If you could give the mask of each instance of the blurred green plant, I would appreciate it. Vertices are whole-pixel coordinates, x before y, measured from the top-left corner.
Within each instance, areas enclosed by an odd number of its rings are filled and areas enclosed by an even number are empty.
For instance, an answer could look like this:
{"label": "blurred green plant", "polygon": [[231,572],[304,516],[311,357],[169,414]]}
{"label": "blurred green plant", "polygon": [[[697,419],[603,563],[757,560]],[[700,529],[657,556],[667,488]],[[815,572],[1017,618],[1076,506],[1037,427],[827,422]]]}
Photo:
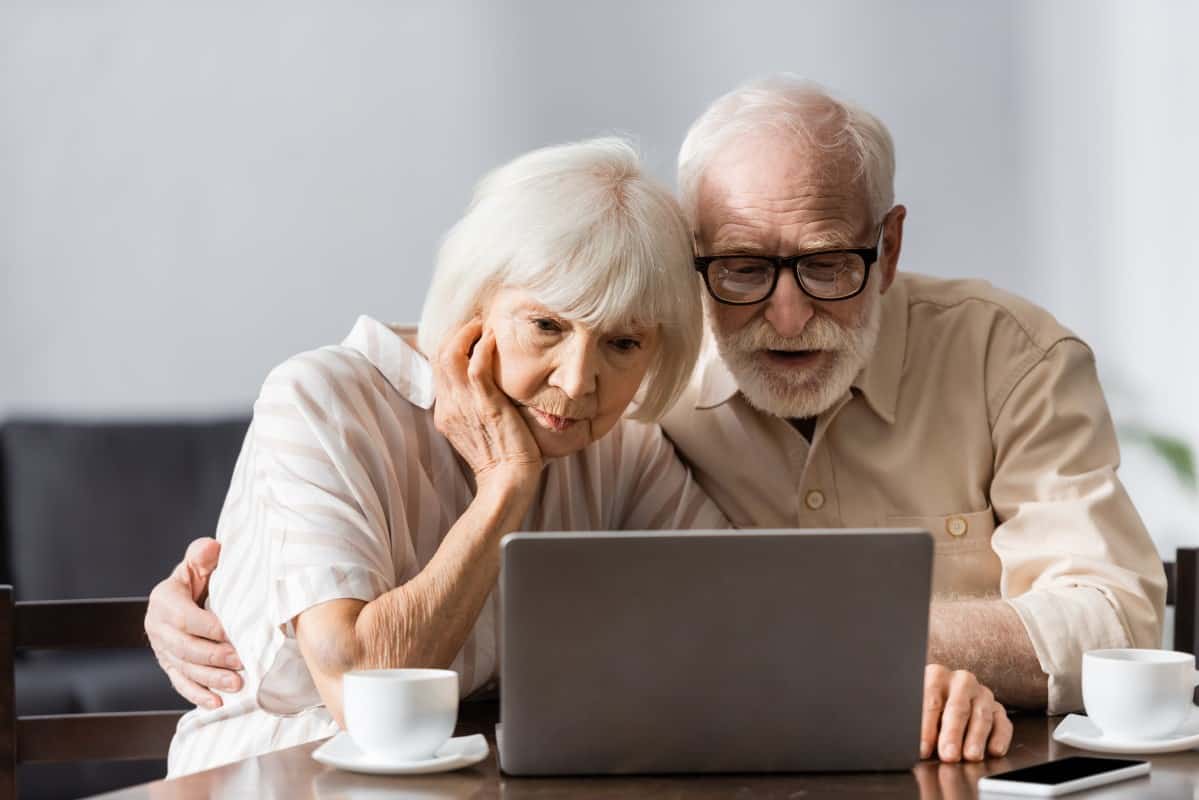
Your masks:
{"label": "blurred green plant", "polygon": [[1144,445],[1157,455],[1167,464],[1183,486],[1193,492],[1199,493],[1199,474],[1197,474],[1195,455],[1188,443],[1180,437],[1136,425],[1123,425],[1120,430],[1128,440]]}

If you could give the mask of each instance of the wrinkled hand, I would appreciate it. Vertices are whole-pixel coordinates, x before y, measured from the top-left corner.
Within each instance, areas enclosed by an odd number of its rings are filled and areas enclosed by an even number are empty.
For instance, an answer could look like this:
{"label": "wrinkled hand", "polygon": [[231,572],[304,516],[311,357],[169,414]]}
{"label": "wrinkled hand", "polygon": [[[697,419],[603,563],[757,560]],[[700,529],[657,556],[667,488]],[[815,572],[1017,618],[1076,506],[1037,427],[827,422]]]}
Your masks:
{"label": "wrinkled hand", "polygon": [[935,752],[942,762],[981,761],[985,756],[999,757],[1006,754],[1011,742],[1013,727],[1002,705],[996,702],[991,690],[980,684],[974,674],[965,670],[952,671],[941,665],[931,664],[926,667],[920,750],[921,758],[931,758]]}
{"label": "wrinkled hand", "polygon": [[510,399],[499,390],[494,381],[495,336],[476,319],[468,323],[443,344],[433,365],[437,396],[434,412],[435,425],[472,469],[479,485],[494,480],[506,480],[525,485],[538,481],[542,462],[540,450],[528,426]]}
{"label": "wrinkled hand", "polygon": [[189,545],[183,561],[151,592],[144,627],[152,648],[162,669],[166,672],[177,692],[198,706],[216,708],[223,704],[221,698],[209,689],[216,688],[226,691],[236,691],[242,687],[242,677],[235,671],[243,668],[216,615],[200,606],[207,592],[209,578],[219,559],[220,544],[211,538],[199,538]]}

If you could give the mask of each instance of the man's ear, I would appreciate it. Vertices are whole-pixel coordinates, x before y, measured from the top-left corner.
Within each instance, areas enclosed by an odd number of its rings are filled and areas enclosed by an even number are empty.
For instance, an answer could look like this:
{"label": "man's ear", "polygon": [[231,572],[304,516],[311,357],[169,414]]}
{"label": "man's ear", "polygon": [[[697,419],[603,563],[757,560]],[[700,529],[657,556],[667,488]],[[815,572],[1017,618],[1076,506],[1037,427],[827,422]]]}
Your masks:
{"label": "man's ear", "polygon": [[906,216],[906,207],[902,205],[896,205],[884,216],[882,239],[877,266],[883,278],[880,287],[880,294],[885,293],[893,282],[897,272],[903,237],[903,229]]}

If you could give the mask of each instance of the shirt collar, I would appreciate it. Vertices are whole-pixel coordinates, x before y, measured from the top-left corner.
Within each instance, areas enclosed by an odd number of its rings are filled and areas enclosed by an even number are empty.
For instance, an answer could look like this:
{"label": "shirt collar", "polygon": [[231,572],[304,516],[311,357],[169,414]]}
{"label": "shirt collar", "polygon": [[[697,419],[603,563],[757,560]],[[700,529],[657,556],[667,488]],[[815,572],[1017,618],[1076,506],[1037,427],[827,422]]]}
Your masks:
{"label": "shirt collar", "polygon": [[[882,316],[878,338],[874,354],[852,384],[864,397],[874,412],[891,424],[895,422],[900,380],[902,376],[905,356],[908,319],[907,291],[902,276],[898,276],[882,299]],[[712,343],[708,345],[701,359],[699,388],[695,403],[697,409],[712,409],[727,402],[739,393],[736,381]]]}
{"label": "shirt collar", "polygon": [[738,391],[736,381],[718,352],[714,342],[709,341],[702,352],[699,370],[699,389],[696,397],[695,408],[703,410],[714,408],[728,402]]}
{"label": "shirt collar", "polygon": [[341,344],[360,353],[377,369],[398,393],[411,403],[423,409],[431,409],[435,398],[433,375],[431,366],[426,358],[403,338],[405,334],[415,334],[415,327],[385,324],[364,315],[359,317],[351,331]]}
{"label": "shirt collar", "polygon": [[903,374],[906,353],[909,309],[906,283],[902,275],[898,275],[882,298],[882,315],[878,337],[873,355],[851,385],[859,390],[875,413],[891,424],[895,423],[900,381]]}

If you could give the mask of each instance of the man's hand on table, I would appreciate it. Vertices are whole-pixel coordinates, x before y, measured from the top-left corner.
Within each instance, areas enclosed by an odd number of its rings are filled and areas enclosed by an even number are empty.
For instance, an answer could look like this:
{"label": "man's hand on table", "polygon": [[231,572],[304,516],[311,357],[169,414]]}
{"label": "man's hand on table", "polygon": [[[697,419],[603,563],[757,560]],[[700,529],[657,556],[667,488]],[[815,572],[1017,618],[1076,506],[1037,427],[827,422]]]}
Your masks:
{"label": "man's hand on table", "polygon": [[243,683],[237,671],[243,667],[215,614],[201,607],[208,588],[208,579],[218,563],[220,544],[211,538],[200,538],[191,543],[182,562],[151,592],[144,627],[159,664],[167,674],[177,692],[198,706],[214,709],[222,705],[222,699],[208,687],[237,692]]}
{"label": "man's hand on table", "polygon": [[991,690],[981,684],[973,673],[964,670],[952,671],[941,665],[931,664],[926,667],[921,732],[920,755],[924,760],[935,755],[943,762],[980,761],[987,757],[999,757],[1006,754],[1011,742],[1013,728],[1003,706],[996,701]]}

